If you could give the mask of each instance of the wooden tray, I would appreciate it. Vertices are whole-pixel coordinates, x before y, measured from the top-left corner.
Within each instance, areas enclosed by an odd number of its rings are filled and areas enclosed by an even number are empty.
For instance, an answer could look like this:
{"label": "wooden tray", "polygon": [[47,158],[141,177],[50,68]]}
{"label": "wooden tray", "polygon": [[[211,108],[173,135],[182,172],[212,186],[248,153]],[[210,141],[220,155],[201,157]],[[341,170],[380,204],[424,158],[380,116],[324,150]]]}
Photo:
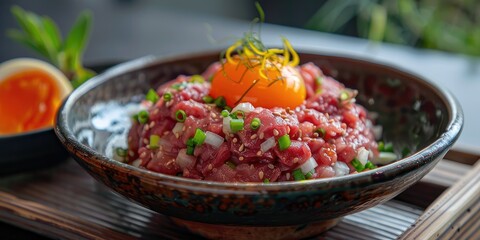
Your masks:
{"label": "wooden tray", "polygon": [[[201,239],[170,222],[168,218],[137,205],[110,191],[92,178],[71,159],[65,163],[52,169],[5,177],[0,180],[0,220],[48,237],[66,239]],[[480,239],[480,162],[475,164],[480,156],[463,150],[451,150],[443,160],[420,182],[411,187],[394,199],[386,203],[358,213],[344,217],[338,225],[314,239],[424,239],[433,238],[456,239]]]}

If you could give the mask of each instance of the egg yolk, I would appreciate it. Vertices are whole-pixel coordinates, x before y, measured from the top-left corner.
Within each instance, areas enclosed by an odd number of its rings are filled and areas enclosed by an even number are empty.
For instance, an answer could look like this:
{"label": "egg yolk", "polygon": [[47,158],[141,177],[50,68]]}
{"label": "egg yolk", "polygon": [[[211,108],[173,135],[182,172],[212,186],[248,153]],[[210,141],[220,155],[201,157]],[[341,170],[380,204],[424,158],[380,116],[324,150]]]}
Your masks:
{"label": "egg yolk", "polygon": [[5,79],[0,81],[0,134],[10,134],[23,132],[38,129],[43,127],[52,126],[57,109],[60,104],[61,100],[60,92],[54,79],[47,73],[37,70],[30,70],[17,73],[10,76]]}
{"label": "egg yolk", "polygon": [[254,59],[248,63],[242,62],[240,59],[236,58],[231,61],[226,61],[220,69],[215,74],[212,79],[210,95],[215,98],[222,96],[224,97],[228,106],[232,107],[241,102],[250,102],[254,107],[274,108],[272,107],[294,108],[302,104],[306,97],[306,90],[304,82],[298,71],[293,67],[288,65],[284,66],[278,63],[267,62],[265,67],[262,69],[261,64],[256,64]]}

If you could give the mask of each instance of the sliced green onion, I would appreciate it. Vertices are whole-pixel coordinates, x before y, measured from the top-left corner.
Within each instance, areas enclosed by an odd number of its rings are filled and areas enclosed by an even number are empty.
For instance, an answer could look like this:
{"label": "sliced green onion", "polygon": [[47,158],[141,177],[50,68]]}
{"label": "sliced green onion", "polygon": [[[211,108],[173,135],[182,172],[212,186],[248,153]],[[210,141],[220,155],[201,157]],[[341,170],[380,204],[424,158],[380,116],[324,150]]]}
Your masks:
{"label": "sliced green onion", "polygon": [[267,184],[271,182],[270,181],[268,178],[265,178],[263,181],[263,183]]}
{"label": "sliced green onion", "polygon": [[182,83],[177,83],[172,85],[171,87],[172,89],[179,90],[185,88],[186,84],[185,82],[180,82]]}
{"label": "sliced green onion", "polygon": [[149,113],[145,110],[143,110],[138,113],[138,121],[139,123],[144,124],[148,122],[149,118]]}
{"label": "sliced green onion", "polygon": [[186,153],[188,155],[193,155],[194,153],[194,147],[192,146],[187,146]]}
{"label": "sliced green onion", "polygon": [[175,114],[175,118],[177,121],[178,122],[185,122],[185,121],[187,117],[186,112],[183,110],[177,110]]}
{"label": "sliced green onion", "polygon": [[368,161],[365,165],[365,168],[370,169],[375,169],[376,167],[372,162]]}
{"label": "sliced green onion", "polygon": [[278,139],[279,149],[282,151],[290,147],[291,143],[290,136],[287,134],[286,134],[282,136]]}
{"label": "sliced green onion", "polygon": [[323,138],[325,136],[326,132],[327,131],[323,128],[319,128],[315,130],[316,134],[317,132],[320,138],[321,137]]}
{"label": "sliced green onion", "polygon": [[386,143],[384,147],[384,152],[394,152],[393,144],[391,143]]}
{"label": "sliced green onion", "polygon": [[195,147],[195,142],[193,138],[189,138],[186,143],[186,145],[191,147]]}
{"label": "sliced green onion", "polygon": [[164,92],[163,98],[165,102],[168,102],[172,100],[173,96],[171,93],[167,92],[165,94]]}
{"label": "sliced green onion", "polygon": [[206,103],[208,104],[213,103],[214,100],[213,97],[212,97],[208,95],[205,96],[201,99]]}
{"label": "sliced green onion", "polygon": [[119,147],[118,146],[115,150],[117,155],[121,157],[126,157],[127,155],[127,149]]}
{"label": "sliced green onion", "polygon": [[193,139],[195,144],[198,145],[204,144],[202,143],[204,142],[206,137],[206,133],[200,129],[198,128],[197,128],[194,135]]}
{"label": "sliced green onion", "polygon": [[153,134],[151,135],[150,136],[150,140],[149,145],[150,149],[156,149],[160,146],[159,145],[160,136]]}
{"label": "sliced green onion", "polygon": [[228,160],[225,164],[232,169],[235,169],[236,167],[236,166],[233,162],[229,161]]}
{"label": "sliced green onion", "polygon": [[232,108],[228,106],[224,106],[224,110],[228,110],[226,111],[231,112],[232,110]]}
{"label": "sliced green onion", "polygon": [[244,119],[245,117],[245,112],[241,110],[238,110],[234,112],[231,115],[231,117],[234,119]]}
{"label": "sliced green onion", "polygon": [[365,168],[364,164],[363,166],[362,164],[359,160],[355,158],[356,159],[354,159],[350,162],[352,166],[356,169],[357,172],[362,172]]}
{"label": "sliced green onion", "polygon": [[344,91],[343,90],[340,94],[340,100],[343,101],[347,100],[349,99],[349,95],[348,92]]}
{"label": "sliced green onion", "polygon": [[311,171],[305,174],[305,178],[308,179],[309,179],[313,178],[314,170]]}
{"label": "sliced green onion", "polygon": [[217,97],[214,101],[215,105],[220,108],[224,108],[226,105],[226,101],[224,97],[222,96]]}
{"label": "sliced green onion", "polygon": [[159,96],[155,90],[154,89],[150,89],[147,93],[145,98],[147,99],[145,100],[151,101],[149,102],[156,103],[158,101],[159,97]]}
{"label": "sliced green onion", "polygon": [[138,114],[136,114],[132,116],[132,120],[136,123],[140,122],[138,120]]}
{"label": "sliced green onion", "polygon": [[243,130],[244,124],[244,120],[242,119],[231,119],[230,122],[230,127],[233,133],[237,132],[241,130]]}
{"label": "sliced green onion", "polygon": [[229,111],[224,109],[224,110],[221,111],[222,118],[223,116],[224,118],[229,116]]}
{"label": "sliced green onion", "polygon": [[257,130],[261,125],[261,121],[260,119],[255,117],[256,118],[253,118],[251,123],[250,126],[252,130]]}
{"label": "sliced green onion", "polygon": [[378,150],[379,152],[383,152],[385,148],[385,145],[383,141],[379,141],[378,144]]}
{"label": "sliced green onion", "polygon": [[204,80],[203,76],[199,75],[195,75],[191,76],[191,77],[189,81],[193,83],[203,83],[205,82],[205,78]]}
{"label": "sliced green onion", "polygon": [[302,172],[301,169],[297,169],[292,172],[293,178],[297,181],[306,180],[305,176]]}

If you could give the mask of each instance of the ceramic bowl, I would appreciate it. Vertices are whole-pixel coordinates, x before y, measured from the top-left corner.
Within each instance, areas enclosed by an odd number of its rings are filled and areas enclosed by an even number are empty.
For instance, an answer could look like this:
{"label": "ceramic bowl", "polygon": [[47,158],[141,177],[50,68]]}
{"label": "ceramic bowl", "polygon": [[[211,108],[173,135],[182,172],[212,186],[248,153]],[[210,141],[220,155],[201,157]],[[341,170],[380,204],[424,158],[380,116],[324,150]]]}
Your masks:
{"label": "ceramic bowl", "polygon": [[392,164],[357,174],[333,178],[294,182],[285,182],[266,184],[244,183],[228,183],[201,181],[166,175],[140,169],[111,159],[112,151],[112,142],[125,141],[125,134],[131,124],[127,113],[130,106],[138,103],[150,88],[157,87],[181,74],[199,74],[211,63],[218,60],[219,53],[207,53],[195,55],[162,59],[146,58],[122,64],[96,77],[73,92],[60,109],[55,129],[59,139],[80,165],[99,181],[129,199],[157,212],[170,216],[173,221],[207,237],[230,239],[234,237],[247,239],[258,234],[264,238],[299,238],[314,235],[331,227],[343,216],[366,209],[389,200],[416,182],[432,169],[459,137],[463,122],[463,114],[457,101],[447,92],[430,82],[399,69],[367,61],[346,57],[307,53],[300,53],[301,62],[313,62],[322,68],[324,72],[342,82],[348,87],[360,90],[357,100],[369,110],[378,113],[378,120],[384,127],[384,139],[393,142],[399,152],[404,146],[414,150],[413,154]]}

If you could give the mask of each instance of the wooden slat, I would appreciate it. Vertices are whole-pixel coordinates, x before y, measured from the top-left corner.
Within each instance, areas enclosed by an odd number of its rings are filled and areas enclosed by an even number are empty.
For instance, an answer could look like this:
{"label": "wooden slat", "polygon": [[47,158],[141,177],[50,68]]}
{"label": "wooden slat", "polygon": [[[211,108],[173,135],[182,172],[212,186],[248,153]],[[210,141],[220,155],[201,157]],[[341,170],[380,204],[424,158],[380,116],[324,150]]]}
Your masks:
{"label": "wooden slat", "polygon": [[[65,239],[128,239],[134,238],[151,239],[198,239],[200,238],[175,225],[167,217],[144,208],[127,200],[119,195],[113,193],[95,181],[74,162],[70,161],[65,164],[51,170],[35,173],[30,173],[0,179],[0,221],[4,221],[49,237]],[[442,192],[463,176],[472,168],[468,165],[442,160],[432,172],[419,183],[410,188],[396,199],[358,213],[347,216],[335,227],[314,239],[395,239],[411,227],[423,212],[425,207],[438,197]],[[458,224],[470,227],[462,229],[453,235],[441,235],[447,238],[451,237],[478,236],[470,228],[478,227],[478,222],[472,222],[468,219],[478,218],[478,203],[471,208],[470,214],[466,212],[458,217]],[[461,162],[471,162],[472,155],[455,152],[452,156],[461,156]]]}
{"label": "wooden slat", "polygon": [[[410,229],[400,236],[400,239],[436,239],[442,236],[449,236],[458,231],[465,225],[470,224],[476,226],[479,213],[478,208],[480,193],[480,162],[477,162],[472,170],[452,187],[442,194],[425,212]],[[479,236],[478,229],[472,229],[468,228],[466,234],[474,236]]]}

